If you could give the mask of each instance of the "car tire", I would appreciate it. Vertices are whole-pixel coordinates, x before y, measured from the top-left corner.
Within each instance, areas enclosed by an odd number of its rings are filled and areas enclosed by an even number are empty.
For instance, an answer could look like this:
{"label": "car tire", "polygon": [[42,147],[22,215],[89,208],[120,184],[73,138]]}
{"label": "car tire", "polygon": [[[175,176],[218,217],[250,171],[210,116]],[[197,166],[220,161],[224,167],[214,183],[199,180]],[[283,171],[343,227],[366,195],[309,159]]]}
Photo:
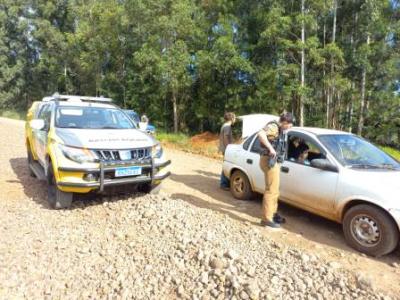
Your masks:
{"label": "car tire", "polygon": [[36,178],[36,175],[35,174],[30,167],[31,164],[35,162],[34,161],[32,153],[30,149],[30,145],[28,143],[27,148],[27,159],[29,171],[30,176]]}
{"label": "car tire", "polygon": [[360,204],[349,209],[345,214],[343,221],[343,229],[345,238],[348,244],[355,249],[368,255],[376,257],[382,256],[391,252],[397,247],[399,240],[399,231],[395,223],[386,211],[374,206],[366,204]]}
{"label": "car tire", "polygon": [[50,161],[50,164],[48,172],[48,202],[51,208],[56,209],[65,209],[71,207],[72,202],[73,198],[73,193],[65,192],[59,190],[56,184],[56,182],[54,174],[53,169]]}
{"label": "car tire", "polygon": [[151,194],[155,195],[159,194],[162,188],[162,184],[161,183],[157,184],[153,184],[149,183],[147,184],[143,184],[138,187],[138,191],[147,194]]}
{"label": "car tire", "polygon": [[248,200],[252,199],[254,194],[253,193],[250,183],[246,174],[239,170],[235,170],[230,177],[230,189],[232,194],[236,199],[243,200]]}

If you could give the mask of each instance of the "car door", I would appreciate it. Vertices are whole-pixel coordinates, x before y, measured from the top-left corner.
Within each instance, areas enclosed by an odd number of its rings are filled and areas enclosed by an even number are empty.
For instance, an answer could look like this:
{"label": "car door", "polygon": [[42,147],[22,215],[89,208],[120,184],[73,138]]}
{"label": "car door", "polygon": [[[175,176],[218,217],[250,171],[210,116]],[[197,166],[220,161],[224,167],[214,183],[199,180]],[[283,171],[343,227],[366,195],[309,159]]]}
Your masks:
{"label": "car door", "polygon": [[[303,133],[290,132],[287,139],[290,141],[295,137],[305,142],[309,148],[309,160],[306,164],[295,159],[287,157],[281,168],[281,199],[296,206],[313,212],[330,213],[334,209],[337,184],[339,176],[337,172],[323,170],[310,166],[312,159],[322,158],[326,158],[326,152],[316,139]],[[289,143],[289,147],[293,147],[290,142]]]}
{"label": "car door", "polygon": [[51,104],[46,104],[41,107],[41,108],[37,118],[40,119],[44,120],[45,124],[44,128],[40,130],[33,130],[34,141],[34,145],[36,153],[38,157],[39,163],[43,166],[45,166],[46,152],[47,141],[48,131],[50,127],[51,117]]}
{"label": "car door", "polygon": [[258,151],[260,148],[260,143],[257,133],[253,137],[253,141],[246,154],[246,161],[248,173],[251,178],[249,178],[252,184],[253,190],[262,194],[265,190],[265,177],[260,165],[260,155]]}

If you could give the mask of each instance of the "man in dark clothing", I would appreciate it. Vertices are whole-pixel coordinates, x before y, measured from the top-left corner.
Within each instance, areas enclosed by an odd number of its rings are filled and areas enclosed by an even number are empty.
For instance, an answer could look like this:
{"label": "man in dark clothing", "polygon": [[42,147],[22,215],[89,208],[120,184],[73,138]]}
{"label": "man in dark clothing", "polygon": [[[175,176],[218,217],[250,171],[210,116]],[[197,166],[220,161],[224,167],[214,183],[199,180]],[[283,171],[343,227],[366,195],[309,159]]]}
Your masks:
{"label": "man in dark clothing", "polygon": [[[219,141],[219,151],[223,154],[225,154],[225,150],[228,145],[233,143],[232,126],[235,122],[236,118],[235,114],[231,112],[226,112],[224,115],[224,121],[225,121],[221,128],[220,132]],[[222,170],[220,182],[220,187],[225,190],[229,190],[230,185],[229,180],[224,174]]]}

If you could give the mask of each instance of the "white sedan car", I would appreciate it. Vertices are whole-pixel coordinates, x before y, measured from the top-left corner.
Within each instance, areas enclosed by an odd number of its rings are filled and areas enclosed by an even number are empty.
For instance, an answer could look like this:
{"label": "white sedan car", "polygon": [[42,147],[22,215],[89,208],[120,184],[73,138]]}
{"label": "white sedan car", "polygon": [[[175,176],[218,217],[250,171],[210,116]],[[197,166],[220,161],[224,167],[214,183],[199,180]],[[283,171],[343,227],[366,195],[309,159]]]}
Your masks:
{"label": "white sedan car", "polygon": [[[360,251],[373,256],[380,256],[392,252],[397,246],[399,242],[400,216],[400,163],[367,141],[355,135],[339,131],[315,128],[292,128],[288,134],[288,149],[286,159],[281,168],[281,181],[280,200],[289,204],[332,220],[342,224],[345,237],[349,245]],[[255,132],[241,144],[229,145],[226,151],[223,168],[226,176],[230,178],[232,195],[236,198],[245,200],[252,197],[254,192],[263,193],[265,188],[264,175],[260,167],[260,156],[256,151],[259,140]],[[296,150],[300,143],[303,150],[307,149],[301,160]]]}

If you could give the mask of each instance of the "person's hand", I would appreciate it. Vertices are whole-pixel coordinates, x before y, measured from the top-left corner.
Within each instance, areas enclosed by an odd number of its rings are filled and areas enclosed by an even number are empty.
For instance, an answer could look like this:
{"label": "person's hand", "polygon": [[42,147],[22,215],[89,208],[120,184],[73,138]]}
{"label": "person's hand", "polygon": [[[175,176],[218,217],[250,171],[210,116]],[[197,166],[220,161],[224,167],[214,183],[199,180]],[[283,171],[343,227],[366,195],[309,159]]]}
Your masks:
{"label": "person's hand", "polygon": [[269,155],[273,158],[274,158],[278,155],[277,154],[274,148],[270,148],[272,149],[268,149],[270,150]]}

